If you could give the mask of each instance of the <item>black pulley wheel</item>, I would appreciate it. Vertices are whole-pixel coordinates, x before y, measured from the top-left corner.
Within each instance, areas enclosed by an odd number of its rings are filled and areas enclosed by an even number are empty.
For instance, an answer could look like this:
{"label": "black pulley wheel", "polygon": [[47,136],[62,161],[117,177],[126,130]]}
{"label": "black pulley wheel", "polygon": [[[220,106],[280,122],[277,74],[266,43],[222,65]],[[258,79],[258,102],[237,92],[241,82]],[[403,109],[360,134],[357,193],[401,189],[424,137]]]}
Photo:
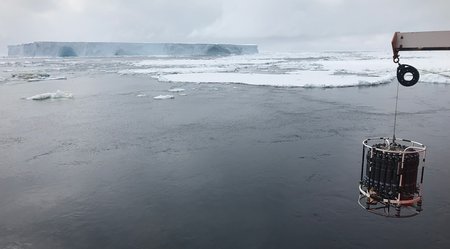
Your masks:
{"label": "black pulley wheel", "polygon": [[[418,81],[420,76],[418,70],[410,65],[402,64],[398,66],[397,71],[397,78],[400,84],[404,86],[409,87],[415,85]],[[405,79],[405,75],[408,75],[406,74],[410,74],[412,75],[412,79],[409,80]]]}

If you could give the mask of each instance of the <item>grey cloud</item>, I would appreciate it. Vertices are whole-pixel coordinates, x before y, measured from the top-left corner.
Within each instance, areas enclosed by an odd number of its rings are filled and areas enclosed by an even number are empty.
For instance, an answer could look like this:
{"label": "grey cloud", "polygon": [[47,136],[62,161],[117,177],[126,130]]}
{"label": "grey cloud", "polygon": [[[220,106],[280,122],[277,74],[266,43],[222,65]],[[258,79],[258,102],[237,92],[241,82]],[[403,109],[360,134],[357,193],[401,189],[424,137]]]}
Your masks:
{"label": "grey cloud", "polygon": [[394,31],[444,30],[450,28],[450,20],[447,16],[447,11],[450,7],[450,2],[443,0],[426,1],[412,0],[387,1],[339,0],[222,0],[100,0],[93,1],[87,0],[5,0],[0,11],[0,54],[6,54],[6,44],[29,42],[37,40],[76,41],[192,42],[218,42],[259,43],[263,48],[286,49],[361,49],[384,48]]}

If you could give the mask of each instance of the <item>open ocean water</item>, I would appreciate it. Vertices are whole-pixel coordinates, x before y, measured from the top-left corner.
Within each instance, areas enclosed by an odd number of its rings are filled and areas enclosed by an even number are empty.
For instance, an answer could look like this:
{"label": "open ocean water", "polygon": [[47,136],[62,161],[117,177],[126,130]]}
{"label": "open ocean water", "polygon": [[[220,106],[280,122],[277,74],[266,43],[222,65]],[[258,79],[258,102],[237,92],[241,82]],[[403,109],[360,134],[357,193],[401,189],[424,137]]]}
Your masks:
{"label": "open ocean water", "polygon": [[[447,195],[450,191],[450,83],[449,69],[440,57],[412,58],[425,80],[410,88],[400,87],[397,136],[421,142],[428,146],[423,193],[425,210],[416,217],[405,219],[389,219],[368,213],[357,205],[362,140],[368,137],[392,135],[396,85],[394,78],[395,67],[389,58],[379,63],[383,55],[365,57],[353,54],[304,54],[252,58],[186,59],[181,58],[1,59],[0,66],[0,249],[43,248],[368,248],[392,247],[401,248],[450,248],[450,200]],[[26,98],[47,92],[48,99],[39,101]],[[206,80],[200,83],[190,82],[194,73]],[[170,99],[156,100],[159,95],[173,95]],[[309,81],[302,81],[303,77],[289,78],[293,75],[308,76]],[[217,78],[235,75],[221,83]],[[266,74],[279,80],[267,81]],[[289,87],[279,87],[281,82],[287,82]],[[59,89],[68,95],[54,94]]]}

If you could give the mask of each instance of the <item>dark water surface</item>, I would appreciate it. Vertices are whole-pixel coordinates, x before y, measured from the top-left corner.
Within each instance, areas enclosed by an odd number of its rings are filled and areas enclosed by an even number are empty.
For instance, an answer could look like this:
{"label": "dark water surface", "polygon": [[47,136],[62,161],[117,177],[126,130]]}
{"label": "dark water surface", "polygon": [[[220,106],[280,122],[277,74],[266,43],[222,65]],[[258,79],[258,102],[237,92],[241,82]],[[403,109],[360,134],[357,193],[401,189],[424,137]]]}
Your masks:
{"label": "dark water surface", "polygon": [[[80,78],[58,81],[0,85],[0,248],[246,248],[450,248],[450,181],[450,86],[425,84],[400,89],[398,137],[413,139],[429,146],[424,185],[424,211],[417,217],[406,219],[391,219],[375,216],[364,211],[357,203],[362,141],[367,136],[392,136],[395,84],[361,88],[317,89],[259,87],[240,85],[159,83],[145,77],[120,77],[111,75]],[[57,89],[74,92],[74,99],[42,101],[31,101],[20,98]],[[187,95],[159,101],[151,97],[166,93],[170,87],[183,87]],[[147,97],[135,97],[145,93]]]}

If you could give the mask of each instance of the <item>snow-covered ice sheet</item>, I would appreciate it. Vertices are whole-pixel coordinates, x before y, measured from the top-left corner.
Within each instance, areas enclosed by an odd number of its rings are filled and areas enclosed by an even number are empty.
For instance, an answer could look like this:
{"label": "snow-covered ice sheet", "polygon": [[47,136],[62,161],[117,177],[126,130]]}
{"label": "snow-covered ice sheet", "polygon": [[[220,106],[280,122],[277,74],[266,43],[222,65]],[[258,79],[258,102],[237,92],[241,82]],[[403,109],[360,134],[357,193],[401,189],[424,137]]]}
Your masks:
{"label": "snow-covered ice sheet", "polygon": [[278,74],[234,73],[204,73],[174,74],[157,77],[159,81],[176,82],[209,83],[237,83],[264,86],[291,87],[336,87],[365,86],[389,83],[394,79],[394,75],[387,75],[383,77],[376,77],[352,75],[330,75],[323,72],[313,71],[304,71],[304,72],[293,74]]}
{"label": "snow-covered ice sheet", "polygon": [[[232,83],[284,87],[343,87],[367,85],[375,85],[395,82],[395,76],[397,65],[392,62],[392,55],[391,51],[381,52],[311,52],[289,53],[262,53],[258,54],[218,57],[144,57],[102,58],[73,58],[69,59],[47,58],[8,58],[0,59],[0,78],[7,83],[11,81],[34,81],[34,77],[28,77],[41,72],[52,76],[40,77],[44,80],[52,79],[55,75],[67,75],[71,77],[75,77],[96,74],[103,74],[116,73],[122,75],[137,75],[151,77],[163,82]],[[450,84],[450,52],[401,52],[400,62],[411,65],[417,68],[421,74],[419,83],[429,83]],[[23,75],[21,78],[13,75]]]}
{"label": "snow-covered ice sheet", "polygon": [[[339,52],[311,53],[291,53],[285,54],[281,53],[228,57],[228,68],[235,68],[231,70],[223,70],[223,66],[218,71],[210,70],[209,65],[222,65],[224,59],[214,61],[208,64],[203,60],[198,63],[193,63],[193,68],[199,69],[196,65],[201,63],[205,64],[203,73],[197,70],[189,71],[186,65],[183,70],[166,74],[162,72],[148,74],[162,82],[226,83],[237,83],[253,85],[285,87],[339,87],[362,86],[385,84],[395,81],[396,65],[392,61],[390,53],[374,52]],[[439,83],[450,84],[450,53],[430,53],[420,53],[420,56],[412,56],[407,54],[402,58],[402,62],[410,64],[418,68],[421,73],[421,83]],[[179,65],[181,61],[177,60],[174,64]],[[145,65],[153,65],[146,60]],[[249,63],[244,63],[246,57]]]}
{"label": "snow-covered ice sheet", "polygon": [[174,68],[168,67],[170,68],[142,68],[130,69],[120,70],[118,73],[122,75],[128,75],[143,74],[145,75],[164,74],[189,73],[215,72],[223,72],[232,71],[236,68],[227,67],[229,68],[221,67],[223,68],[217,67],[186,67],[182,68],[178,67],[172,67]]}
{"label": "snow-covered ice sheet", "polygon": [[218,57],[206,59],[198,59],[186,58],[182,59],[176,58],[166,58],[164,59],[158,58],[150,60],[149,59],[131,63],[129,64],[139,67],[147,67],[151,66],[154,67],[169,66],[171,67],[176,66],[180,67],[181,66],[212,66],[239,65],[243,65],[248,64],[252,65],[259,64],[271,64],[285,61],[285,59],[279,58],[267,58],[256,55],[247,55],[242,56],[238,56]]}

